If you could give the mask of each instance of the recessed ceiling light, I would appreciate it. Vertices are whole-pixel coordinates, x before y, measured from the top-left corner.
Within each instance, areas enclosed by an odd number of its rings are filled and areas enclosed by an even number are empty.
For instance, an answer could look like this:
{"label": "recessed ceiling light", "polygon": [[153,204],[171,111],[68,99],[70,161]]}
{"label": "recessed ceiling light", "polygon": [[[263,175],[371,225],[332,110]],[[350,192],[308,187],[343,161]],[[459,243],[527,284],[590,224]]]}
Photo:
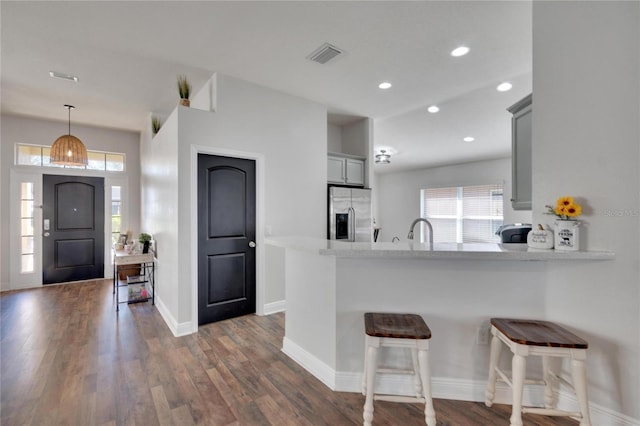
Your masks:
{"label": "recessed ceiling light", "polygon": [[470,50],[468,47],[464,46],[459,46],[451,52],[451,56],[458,57],[466,55]]}
{"label": "recessed ceiling light", "polygon": [[475,138],[470,136],[466,136],[468,137],[464,137],[463,140],[466,142],[471,142],[475,140]]}
{"label": "recessed ceiling light", "polygon": [[501,92],[503,92],[511,90],[513,86],[510,82],[504,82],[497,86],[497,90]]}
{"label": "recessed ceiling light", "polygon": [[426,110],[430,113],[436,113],[440,110],[438,106],[434,105],[431,106]]}
{"label": "recessed ceiling light", "polygon": [[73,75],[66,74],[54,71],[50,71],[49,73],[50,77],[62,79],[70,81],[74,81],[75,83],[79,83],[79,79],[77,76]]}
{"label": "recessed ceiling light", "polygon": [[381,82],[378,87],[381,89],[387,89],[393,86],[392,85],[392,84],[388,82]]}

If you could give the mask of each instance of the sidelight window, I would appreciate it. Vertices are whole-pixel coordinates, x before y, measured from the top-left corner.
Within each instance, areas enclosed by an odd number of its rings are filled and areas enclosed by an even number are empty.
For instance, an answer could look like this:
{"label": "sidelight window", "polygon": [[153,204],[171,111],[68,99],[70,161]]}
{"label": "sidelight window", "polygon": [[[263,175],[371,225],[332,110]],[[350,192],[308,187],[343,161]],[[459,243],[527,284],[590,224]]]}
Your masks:
{"label": "sidelight window", "polygon": [[21,182],[20,215],[21,220],[20,233],[21,244],[20,246],[21,260],[21,265],[20,269],[21,273],[30,273],[34,272],[34,262],[35,258],[34,249],[34,227],[35,223],[34,212],[34,182]]}
{"label": "sidelight window", "polygon": [[499,237],[495,235],[495,231],[503,224],[503,184],[482,185],[442,188],[421,189],[422,216],[428,219],[432,223],[434,230],[434,242],[476,243],[481,242],[499,242]]}

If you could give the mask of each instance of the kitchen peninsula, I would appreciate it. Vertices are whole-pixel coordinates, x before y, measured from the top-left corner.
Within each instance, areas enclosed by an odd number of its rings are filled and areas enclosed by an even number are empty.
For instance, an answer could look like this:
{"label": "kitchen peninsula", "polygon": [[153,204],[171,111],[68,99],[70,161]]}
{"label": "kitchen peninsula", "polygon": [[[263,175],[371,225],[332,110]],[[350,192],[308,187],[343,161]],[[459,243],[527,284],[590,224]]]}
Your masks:
{"label": "kitchen peninsula", "polygon": [[[432,250],[429,244],[410,242],[386,243],[349,243],[309,238],[285,237],[270,237],[265,240],[270,249],[283,250],[286,303],[285,335],[282,350],[335,391],[360,392],[363,363],[364,333],[363,314],[369,311],[411,313],[421,314],[432,330],[431,362],[434,397],[482,401],[487,373],[489,346],[476,338],[488,334],[488,319],[495,316],[545,318],[546,281],[545,276],[547,262],[559,262],[571,271],[572,265],[615,258],[612,252],[555,252],[551,250],[534,251],[521,244],[436,244]],[[381,377],[379,384],[382,393],[398,394],[411,393],[412,385],[410,378]],[[387,363],[405,362],[404,355],[393,353],[386,359]]]}

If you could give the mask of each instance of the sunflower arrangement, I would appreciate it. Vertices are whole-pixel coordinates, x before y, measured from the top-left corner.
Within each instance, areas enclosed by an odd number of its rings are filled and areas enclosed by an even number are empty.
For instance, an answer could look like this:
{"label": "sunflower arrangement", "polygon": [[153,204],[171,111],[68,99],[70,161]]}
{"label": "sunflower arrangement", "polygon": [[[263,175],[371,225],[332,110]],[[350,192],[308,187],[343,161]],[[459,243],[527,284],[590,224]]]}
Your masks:
{"label": "sunflower arrangement", "polygon": [[554,215],[563,220],[572,220],[579,216],[582,212],[582,208],[579,204],[575,202],[574,198],[570,196],[565,196],[558,198],[555,207],[548,205],[544,206],[549,210],[545,213]]}

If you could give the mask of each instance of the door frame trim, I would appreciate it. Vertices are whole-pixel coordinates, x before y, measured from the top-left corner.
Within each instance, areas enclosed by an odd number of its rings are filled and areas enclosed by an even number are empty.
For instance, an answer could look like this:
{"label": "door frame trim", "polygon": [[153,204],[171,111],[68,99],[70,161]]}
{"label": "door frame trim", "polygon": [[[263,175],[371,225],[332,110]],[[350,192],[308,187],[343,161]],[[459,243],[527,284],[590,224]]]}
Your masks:
{"label": "door frame trim", "polygon": [[264,184],[264,164],[265,158],[263,154],[201,145],[191,145],[191,183],[190,187],[191,207],[191,230],[190,234],[191,240],[191,321],[193,334],[198,331],[198,242],[197,234],[198,230],[198,184],[197,180],[198,168],[198,154],[214,155],[251,160],[255,160],[256,170],[256,249],[256,314],[261,316],[265,314],[264,305],[264,286],[265,282],[264,275],[264,198],[265,191]]}

